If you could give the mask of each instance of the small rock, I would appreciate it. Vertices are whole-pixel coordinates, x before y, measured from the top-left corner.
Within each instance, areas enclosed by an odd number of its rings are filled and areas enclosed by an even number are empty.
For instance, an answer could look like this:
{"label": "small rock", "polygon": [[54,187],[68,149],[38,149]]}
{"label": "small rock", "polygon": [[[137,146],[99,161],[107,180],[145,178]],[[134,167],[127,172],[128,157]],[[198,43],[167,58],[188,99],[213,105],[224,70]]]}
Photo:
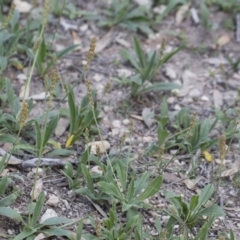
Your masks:
{"label": "small rock", "polygon": [[85,24],[81,25],[80,29],[79,27],[80,31],[84,32],[87,31],[88,27],[88,24]]}
{"label": "small rock", "polygon": [[34,239],[35,240],[40,240],[48,238],[47,237],[45,234],[41,233],[37,235]]}
{"label": "small rock", "polygon": [[170,97],[167,99],[167,103],[172,104],[175,102],[175,98],[174,97]]}
{"label": "small rock", "polygon": [[5,142],[2,148],[7,152],[10,152],[13,146],[13,143],[7,142]]}
{"label": "small rock", "polygon": [[59,197],[55,196],[57,195],[51,194],[49,197],[48,201],[46,203],[49,205],[54,206],[58,206],[59,201]]}
{"label": "small rock", "polygon": [[95,166],[91,168],[90,173],[96,173],[102,175],[103,175],[103,173],[102,169],[98,166]]}
{"label": "small rock", "polygon": [[120,129],[118,128],[113,128],[111,132],[112,137],[113,136],[115,136],[119,135],[120,131]]}
{"label": "small rock", "polygon": [[69,204],[67,200],[63,199],[61,199],[64,204],[65,205],[68,210],[69,208]]}
{"label": "small rock", "polygon": [[25,84],[25,82],[27,78],[27,76],[23,73],[19,73],[21,74],[17,75],[17,79],[18,79],[20,84]]}
{"label": "small rock", "polygon": [[154,13],[161,14],[165,12],[163,11],[165,11],[167,6],[165,5],[161,5],[159,6],[154,8],[153,11]]}
{"label": "small rock", "polygon": [[90,146],[91,146],[91,153],[93,154],[97,154],[97,145],[99,148],[99,153],[103,153],[109,149],[110,147],[110,143],[108,141],[104,140],[105,141],[99,141],[91,142],[87,144],[86,143],[86,148]]}
{"label": "small rock", "polygon": [[173,51],[173,47],[168,45],[168,46],[165,47],[165,49],[164,53],[169,53]]}
{"label": "small rock", "polygon": [[61,117],[58,122],[56,129],[55,128],[55,133],[56,137],[58,137],[62,136],[68,127],[70,123],[70,122],[69,118],[67,118]]}
{"label": "small rock", "polygon": [[199,98],[202,94],[200,90],[196,88],[194,88],[189,91],[189,96],[193,98]]}
{"label": "small rock", "polygon": [[9,235],[12,235],[14,232],[10,229],[7,230],[7,231]]}
{"label": "small rock", "polygon": [[130,124],[130,120],[128,119],[124,119],[123,122],[124,125],[126,126]]}
{"label": "small rock", "polygon": [[119,77],[127,77],[125,78],[132,76],[133,72],[131,70],[125,69],[118,69],[117,72]]}
{"label": "small rock", "polygon": [[117,128],[121,128],[121,121],[119,120],[113,120],[112,123],[113,127]]}
{"label": "small rock", "polygon": [[165,223],[167,223],[168,219],[169,221],[170,216],[162,216],[162,221]]}
{"label": "small rock", "polygon": [[173,109],[178,111],[182,109],[180,105],[177,104],[173,107],[175,108]]}
{"label": "small rock", "polygon": [[103,77],[103,75],[97,73],[93,76],[93,80],[97,82],[98,82],[102,81]]}
{"label": "small rock", "polygon": [[190,10],[192,18],[195,24],[199,24],[200,20],[196,9],[195,8],[191,8]]}
{"label": "small rock", "polygon": [[46,211],[42,216],[40,220],[40,223],[42,223],[46,220],[53,217],[58,217],[57,213],[52,209],[47,209]]}
{"label": "small rock", "polygon": [[104,105],[103,110],[107,113],[113,110],[113,107],[109,106],[105,106]]}
{"label": "small rock", "polygon": [[32,171],[34,174],[38,172],[38,175],[41,177],[45,176],[44,175],[44,170],[42,168],[38,168],[38,171],[37,168],[33,168]]}
{"label": "small rock", "polygon": [[240,74],[236,73],[234,73],[233,76],[234,79],[240,80]]}
{"label": "small rock", "polygon": [[204,94],[201,98],[202,101],[204,101],[208,102],[209,100],[209,98],[205,95]]}
{"label": "small rock", "polygon": [[150,143],[154,142],[154,139],[150,136],[146,136],[142,138],[143,142]]}
{"label": "small rock", "polygon": [[[31,193],[30,194],[31,197],[33,193],[33,199],[36,200],[42,191],[43,185],[42,179],[38,179],[36,182],[36,185],[34,189],[32,189]],[[33,191],[34,190],[34,193]]]}
{"label": "small rock", "polygon": [[177,73],[176,72],[172,67],[168,66],[165,68],[165,74],[169,79],[173,79],[172,80],[177,78]]}
{"label": "small rock", "polygon": [[130,137],[128,138],[129,137],[125,138],[124,143],[125,144],[127,145],[128,144],[132,143],[134,141],[134,137]]}

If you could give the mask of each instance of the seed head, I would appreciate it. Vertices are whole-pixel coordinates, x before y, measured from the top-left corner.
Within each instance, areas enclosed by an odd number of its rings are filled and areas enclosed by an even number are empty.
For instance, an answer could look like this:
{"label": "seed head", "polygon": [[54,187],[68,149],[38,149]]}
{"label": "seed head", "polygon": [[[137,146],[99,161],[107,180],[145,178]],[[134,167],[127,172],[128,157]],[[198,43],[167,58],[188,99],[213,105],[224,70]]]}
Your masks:
{"label": "seed head", "polygon": [[19,122],[20,128],[21,131],[22,129],[25,125],[28,117],[28,104],[25,100],[24,102],[23,100],[20,112]]}
{"label": "seed head", "polygon": [[92,109],[94,109],[94,103],[92,93],[92,82],[88,79],[85,80],[85,81],[87,88],[88,93],[89,103]]}
{"label": "seed head", "polygon": [[43,28],[45,27],[48,20],[48,17],[50,9],[50,0],[45,0],[44,8],[43,13],[43,18],[42,22]]}
{"label": "seed head", "polygon": [[94,36],[91,40],[91,41],[88,54],[87,57],[87,62],[84,66],[84,70],[87,71],[89,68],[89,66],[94,56],[95,52],[96,44],[97,40]]}
{"label": "seed head", "polygon": [[107,84],[105,86],[104,91],[105,93],[109,93],[111,89],[111,82],[107,82]]}
{"label": "seed head", "polygon": [[12,2],[11,7],[9,13],[5,20],[0,29],[1,30],[7,27],[9,23],[10,23],[14,13],[16,5],[13,3]]}
{"label": "seed head", "polygon": [[166,38],[163,38],[161,43],[160,52],[159,51],[160,55],[160,59],[162,57],[166,47]]}
{"label": "seed head", "polygon": [[40,47],[42,43],[42,38],[41,37],[37,38],[38,39],[34,42],[33,51],[35,54],[37,51]]}

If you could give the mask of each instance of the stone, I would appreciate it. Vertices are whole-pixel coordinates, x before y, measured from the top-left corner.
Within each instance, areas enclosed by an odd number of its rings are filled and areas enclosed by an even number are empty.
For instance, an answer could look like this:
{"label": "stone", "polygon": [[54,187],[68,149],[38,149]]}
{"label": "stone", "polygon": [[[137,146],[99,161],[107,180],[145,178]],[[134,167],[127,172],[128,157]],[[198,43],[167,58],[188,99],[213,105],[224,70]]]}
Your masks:
{"label": "stone", "polygon": [[165,68],[165,74],[169,79],[173,80],[177,78],[177,73],[176,72],[172,67],[168,66]]}
{"label": "stone", "polygon": [[42,223],[46,220],[53,217],[58,217],[57,213],[52,209],[47,209],[46,211],[42,216],[40,220],[40,223]]}
{"label": "stone", "polygon": [[58,206],[59,201],[59,197],[53,194],[52,193],[49,197],[48,201],[46,203],[49,205],[54,206]]}
{"label": "stone", "polygon": [[86,143],[86,148],[90,146],[91,146],[91,153],[93,154],[97,154],[97,145],[99,148],[99,153],[103,153],[109,149],[110,149],[110,143],[108,141],[104,140],[103,141],[99,141],[91,142],[87,144]]}
{"label": "stone", "polygon": [[112,123],[113,127],[116,128],[121,128],[121,121],[119,120],[113,120]]}
{"label": "stone", "polygon": [[130,124],[130,120],[129,119],[125,119],[121,122],[126,126]]}
{"label": "stone", "polygon": [[190,90],[189,93],[189,97],[195,98],[199,98],[202,94],[202,93],[199,89],[195,88],[194,88]]}

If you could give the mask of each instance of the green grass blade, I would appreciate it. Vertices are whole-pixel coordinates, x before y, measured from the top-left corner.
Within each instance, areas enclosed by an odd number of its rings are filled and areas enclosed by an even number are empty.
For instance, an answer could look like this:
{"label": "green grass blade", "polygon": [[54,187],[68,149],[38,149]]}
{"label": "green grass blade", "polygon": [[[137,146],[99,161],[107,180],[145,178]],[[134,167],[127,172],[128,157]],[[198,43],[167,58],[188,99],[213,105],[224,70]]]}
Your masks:
{"label": "green grass blade", "polygon": [[57,116],[52,117],[50,121],[47,124],[47,125],[44,136],[43,142],[43,146],[44,148],[50,138],[53,134],[57,126],[59,119],[59,115],[55,115]]}
{"label": "green grass blade", "polygon": [[36,205],[34,209],[33,214],[30,220],[31,221],[30,224],[32,226],[39,220],[41,213],[45,198],[45,196],[43,192],[41,192],[36,203]]}
{"label": "green grass blade", "polygon": [[140,45],[138,39],[134,36],[133,42],[133,46],[136,53],[138,57],[140,65],[141,68],[145,68],[146,64],[146,57],[143,51],[143,50]]}

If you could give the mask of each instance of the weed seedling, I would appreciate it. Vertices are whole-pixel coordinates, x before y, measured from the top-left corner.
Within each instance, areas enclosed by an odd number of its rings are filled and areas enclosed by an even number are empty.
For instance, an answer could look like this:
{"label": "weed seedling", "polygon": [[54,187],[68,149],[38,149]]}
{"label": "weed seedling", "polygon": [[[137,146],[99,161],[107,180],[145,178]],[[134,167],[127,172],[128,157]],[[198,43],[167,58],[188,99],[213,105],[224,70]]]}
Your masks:
{"label": "weed seedling", "polygon": [[[147,53],[144,52],[139,42],[135,36],[133,40],[134,53],[126,50],[121,50],[120,53],[124,60],[129,61],[134,68],[136,73],[134,76],[129,78],[128,83],[131,89],[131,93],[134,97],[142,93],[152,91],[171,90],[180,87],[176,84],[170,83],[154,83],[149,87],[145,86],[147,82],[151,82],[161,67],[168,61],[177,53],[182,49],[182,46],[171,52],[166,54],[162,54],[164,50],[165,46],[164,41],[162,44],[162,48],[160,52],[156,51]],[[124,80],[124,84],[126,84],[126,80]]]}

